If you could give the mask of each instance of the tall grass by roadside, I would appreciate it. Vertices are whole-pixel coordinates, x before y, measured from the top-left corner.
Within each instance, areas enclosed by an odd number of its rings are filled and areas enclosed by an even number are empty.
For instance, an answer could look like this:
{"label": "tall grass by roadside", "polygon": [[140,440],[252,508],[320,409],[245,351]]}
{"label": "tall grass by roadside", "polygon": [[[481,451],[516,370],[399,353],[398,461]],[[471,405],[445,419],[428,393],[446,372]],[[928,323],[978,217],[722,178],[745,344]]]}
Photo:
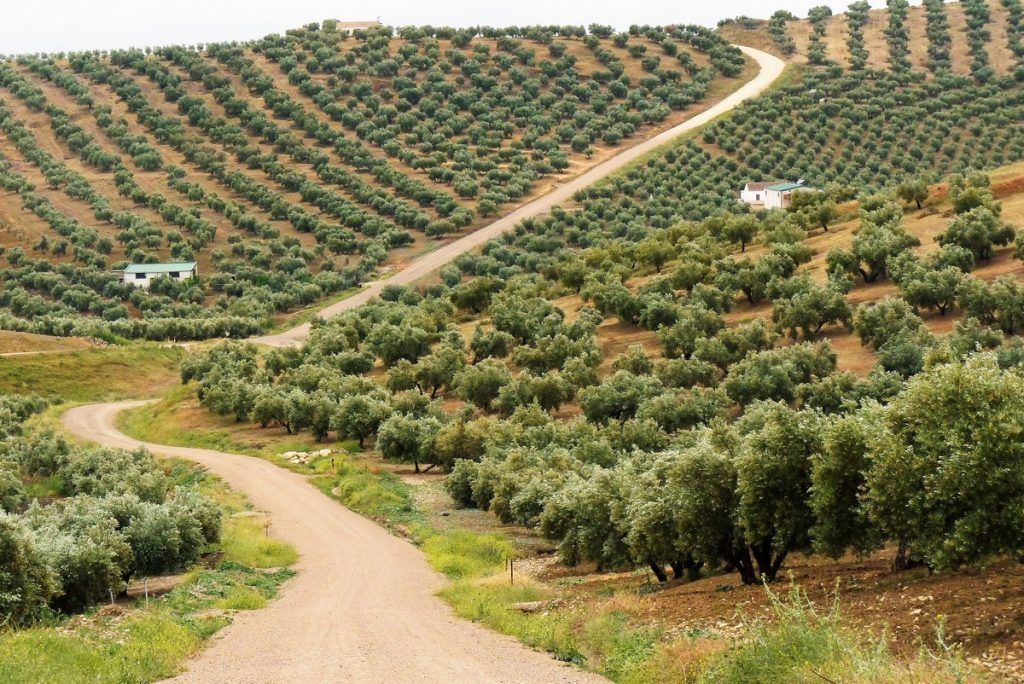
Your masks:
{"label": "tall grass by roadside", "polygon": [[222,548],[225,559],[251,568],[278,568],[290,565],[298,560],[298,555],[294,547],[284,542],[267,536],[267,520],[261,517],[233,517],[225,521]]}
{"label": "tall grass by roadside", "polygon": [[773,617],[771,621],[747,621],[741,637],[729,648],[710,658],[701,669],[696,681],[700,684],[718,684],[724,682],[740,684],[790,684],[818,682],[835,682],[873,684],[906,682],[959,683],[983,681],[984,674],[969,666],[959,651],[948,646],[943,638],[941,622],[937,625],[935,643],[921,648],[917,657],[902,661],[891,652],[885,638],[851,630],[842,623],[838,593],[828,610],[822,611],[794,584],[784,598],[767,589],[771,601]]}
{"label": "tall grass by roadside", "polygon": [[154,609],[113,624],[105,624],[99,620],[94,627],[76,629],[70,632],[51,627],[37,627],[21,631],[0,634],[0,684],[26,684],[32,682],[58,682],[69,684],[101,682],[146,682],[173,675],[178,663],[197,648],[201,640],[199,634],[160,609]]}

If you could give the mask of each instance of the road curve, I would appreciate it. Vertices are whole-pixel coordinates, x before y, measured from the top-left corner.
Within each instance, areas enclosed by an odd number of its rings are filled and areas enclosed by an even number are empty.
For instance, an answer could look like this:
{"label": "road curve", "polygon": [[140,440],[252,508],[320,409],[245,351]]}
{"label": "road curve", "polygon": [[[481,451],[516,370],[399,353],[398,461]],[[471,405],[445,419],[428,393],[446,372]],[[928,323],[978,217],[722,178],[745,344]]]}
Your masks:
{"label": "road curve", "polygon": [[[715,119],[767,90],[783,72],[786,63],[773,55],[745,46],[736,46],[757,62],[760,68],[758,75],[731,94],[705,111],[659,134],[621,152],[490,224],[415,259],[406,267],[385,280],[374,281],[355,295],[324,308],[319,315],[325,319],[360,306],[379,294],[385,285],[406,285],[414,282],[449,263],[459,256],[512,229],[522,220],[548,212],[554,207],[571,199],[577,191],[592,185],[660,146]],[[278,347],[298,345],[307,338],[311,327],[309,322],[280,333],[250,339],[255,343]]]}
{"label": "road curve", "polygon": [[155,453],[194,461],[219,476],[271,516],[271,535],[293,544],[299,552],[298,574],[284,586],[279,597],[262,610],[242,613],[188,664],[188,671],[171,681],[225,684],[263,682],[344,682],[533,683],[542,684],[606,682],[600,677],[573,668],[474,623],[459,619],[433,594],[446,583],[442,577],[429,568],[422,553],[411,544],[386,532],[383,528],[329,499],[300,475],[257,458],[209,450],[144,443],[124,435],[113,424],[118,412],[146,402],[129,401],[74,407],[61,417],[70,434],[108,447],[132,449],[143,446]]}

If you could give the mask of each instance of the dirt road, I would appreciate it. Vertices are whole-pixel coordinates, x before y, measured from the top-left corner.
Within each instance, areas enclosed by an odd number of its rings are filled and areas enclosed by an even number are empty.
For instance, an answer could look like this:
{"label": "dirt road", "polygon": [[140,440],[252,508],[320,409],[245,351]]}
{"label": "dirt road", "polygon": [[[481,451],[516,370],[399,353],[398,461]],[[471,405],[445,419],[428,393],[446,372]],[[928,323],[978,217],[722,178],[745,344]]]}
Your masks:
{"label": "dirt road", "polygon": [[188,664],[187,672],[172,681],[226,684],[237,682],[341,682],[536,683],[543,684],[604,682],[602,678],[570,667],[471,622],[460,620],[434,594],[445,581],[429,567],[419,549],[325,496],[300,475],[256,458],[207,450],[146,444],[125,436],[114,427],[115,414],[142,401],[82,406],[68,411],[61,419],[71,434],[109,447],[130,448],[144,446],[155,453],[195,461],[219,476],[271,516],[271,535],[294,544],[301,556],[297,576],[285,585],[279,598],[260,611],[243,612]]}
{"label": "dirt road", "polygon": [[[675,138],[709,122],[768,89],[784,70],[786,63],[772,55],[746,46],[737,46],[759,64],[760,71],[756,77],[707,110],[680,124],[619,153],[496,221],[414,260],[405,268],[387,279],[372,282],[357,294],[324,308],[319,315],[326,318],[360,306],[379,294],[385,284],[406,285],[414,282],[451,262],[457,257],[514,228],[521,220],[548,212],[554,207],[570,200],[577,191],[587,187],[617,171],[642,156]],[[254,338],[252,342],[272,346],[292,346],[301,343],[309,334],[310,324],[306,323],[281,333]]]}

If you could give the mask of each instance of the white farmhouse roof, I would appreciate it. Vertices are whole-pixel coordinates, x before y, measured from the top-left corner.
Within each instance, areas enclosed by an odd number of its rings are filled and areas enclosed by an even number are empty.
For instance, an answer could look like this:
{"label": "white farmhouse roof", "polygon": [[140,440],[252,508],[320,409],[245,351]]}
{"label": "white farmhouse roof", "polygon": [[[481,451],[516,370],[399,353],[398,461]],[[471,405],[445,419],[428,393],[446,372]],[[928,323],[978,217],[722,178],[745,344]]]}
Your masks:
{"label": "white farmhouse roof", "polygon": [[138,273],[157,274],[168,273],[187,272],[195,269],[198,263],[194,262],[151,263],[149,264],[130,264],[124,270],[125,273],[133,274]]}

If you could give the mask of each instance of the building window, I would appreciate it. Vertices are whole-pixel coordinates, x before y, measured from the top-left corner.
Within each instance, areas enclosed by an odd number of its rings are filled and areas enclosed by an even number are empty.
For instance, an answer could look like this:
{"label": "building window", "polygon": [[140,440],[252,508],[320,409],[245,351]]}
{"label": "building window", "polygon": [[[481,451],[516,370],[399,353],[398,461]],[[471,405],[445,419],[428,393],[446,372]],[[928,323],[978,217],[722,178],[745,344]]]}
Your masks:
{"label": "building window", "polygon": [[761,200],[761,196],[759,193],[755,195],[755,201],[759,201]]}
{"label": "building window", "polygon": [[144,273],[135,273],[135,279],[137,280],[141,280],[146,279],[146,274]]}
{"label": "building window", "polygon": [[180,274],[177,272],[171,272],[168,274],[170,278],[175,279],[179,278]]}

